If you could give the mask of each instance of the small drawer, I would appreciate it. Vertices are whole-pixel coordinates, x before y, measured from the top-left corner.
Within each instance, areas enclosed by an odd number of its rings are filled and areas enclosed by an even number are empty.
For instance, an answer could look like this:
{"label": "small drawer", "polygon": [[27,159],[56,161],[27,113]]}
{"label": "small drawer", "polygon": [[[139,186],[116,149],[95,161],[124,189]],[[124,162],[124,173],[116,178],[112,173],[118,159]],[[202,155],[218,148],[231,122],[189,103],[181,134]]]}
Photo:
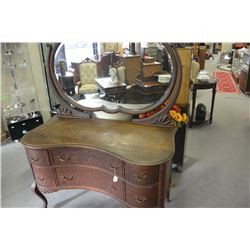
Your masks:
{"label": "small drawer", "polygon": [[30,163],[31,165],[42,166],[48,166],[52,165],[50,163],[48,152],[47,150],[39,150],[27,149],[27,148],[25,149]]}
{"label": "small drawer", "polygon": [[53,168],[47,167],[49,168],[39,167],[33,166],[32,168],[33,170],[35,179],[37,184],[41,186],[49,188],[50,187],[55,187],[56,185],[55,179],[54,176],[52,169]]}
{"label": "small drawer", "polygon": [[159,166],[141,166],[130,164],[126,164],[125,167],[125,179],[130,182],[141,185],[145,185],[158,183],[159,173]]}
{"label": "small drawer", "polygon": [[100,170],[89,167],[75,166],[68,167],[56,167],[57,178],[60,186],[67,188],[71,187],[74,188],[86,188],[96,190],[96,189],[104,191],[117,197],[124,200],[124,191],[123,184],[122,180],[118,178],[118,182],[113,182],[113,176]]}
{"label": "small drawer", "polygon": [[88,165],[88,151],[84,149],[69,148],[65,147],[66,148],[60,148],[52,149],[52,153],[53,161],[55,165],[69,165],[76,164],[81,165],[79,164]]}
{"label": "small drawer", "polygon": [[131,206],[136,207],[157,207],[158,195],[158,185],[154,185],[151,187],[150,188],[146,187],[139,188],[134,186],[127,183],[126,184],[126,202],[130,204]]}

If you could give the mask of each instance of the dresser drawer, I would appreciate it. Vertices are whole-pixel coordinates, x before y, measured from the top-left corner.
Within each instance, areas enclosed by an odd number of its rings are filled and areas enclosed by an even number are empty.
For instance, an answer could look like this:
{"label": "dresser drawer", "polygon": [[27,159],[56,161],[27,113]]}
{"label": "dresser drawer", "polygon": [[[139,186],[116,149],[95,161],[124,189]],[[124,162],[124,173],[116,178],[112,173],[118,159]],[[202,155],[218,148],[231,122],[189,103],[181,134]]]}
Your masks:
{"label": "dresser drawer", "polygon": [[112,156],[107,153],[95,150],[90,150],[89,153],[88,159],[89,165],[102,168],[103,169],[109,172],[110,172],[110,174],[114,175],[114,174],[121,177],[123,174],[123,170],[122,165],[123,167],[122,161]]}
{"label": "dresser drawer", "polygon": [[122,162],[114,157],[106,153],[99,151],[91,149],[85,149],[65,148],[61,148],[57,149],[52,149],[52,151],[53,161],[55,165],[80,165],[98,167],[110,172],[110,174],[116,174],[117,176],[121,176],[122,174]]}
{"label": "dresser drawer", "polygon": [[159,166],[140,166],[126,163],[125,168],[125,179],[130,182],[137,184],[145,185],[158,183],[159,173]]}
{"label": "dresser drawer", "polygon": [[135,207],[157,207],[158,193],[158,185],[153,185],[153,186],[149,188],[143,187],[142,188],[136,187],[127,183],[126,184],[126,202]]}
{"label": "dresser drawer", "polygon": [[57,165],[67,165],[78,164],[88,165],[88,151],[84,149],[70,148],[65,147],[61,148],[51,149],[54,164]]}
{"label": "dresser drawer", "polygon": [[34,174],[34,175],[36,182],[39,186],[48,187],[55,187],[56,185],[54,175],[51,167],[43,168],[45,167],[38,167],[34,166],[32,167]]}
{"label": "dresser drawer", "polygon": [[39,150],[27,149],[27,148],[25,149],[29,160],[30,164],[38,166],[50,166],[50,164],[49,155],[47,150]]}
{"label": "dresser drawer", "polygon": [[66,188],[72,187],[73,188],[87,188],[95,190],[95,189],[100,190],[106,191],[106,192],[115,196],[121,199],[124,199],[124,184],[119,177],[117,182],[113,182],[113,177],[112,175],[97,169],[89,167],[71,166],[63,167],[56,167],[57,178],[60,186]]}

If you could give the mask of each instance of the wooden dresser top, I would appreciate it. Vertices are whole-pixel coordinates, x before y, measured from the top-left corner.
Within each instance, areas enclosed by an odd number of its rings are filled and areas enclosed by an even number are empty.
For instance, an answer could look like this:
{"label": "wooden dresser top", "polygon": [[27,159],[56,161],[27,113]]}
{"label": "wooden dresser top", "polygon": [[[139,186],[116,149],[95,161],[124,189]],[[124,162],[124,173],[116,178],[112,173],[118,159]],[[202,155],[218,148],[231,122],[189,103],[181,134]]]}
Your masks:
{"label": "wooden dresser top", "polygon": [[135,124],[130,122],[109,120],[96,119],[64,118],[54,117],[44,124],[30,131],[21,139],[21,143],[26,147],[35,149],[61,147],[76,147],[97,149],[111,154],[129,163],[140,165],[155,165],[164,163],[171,159],[174,153],[174,144],[175,128],[168,128],[146,125]]}

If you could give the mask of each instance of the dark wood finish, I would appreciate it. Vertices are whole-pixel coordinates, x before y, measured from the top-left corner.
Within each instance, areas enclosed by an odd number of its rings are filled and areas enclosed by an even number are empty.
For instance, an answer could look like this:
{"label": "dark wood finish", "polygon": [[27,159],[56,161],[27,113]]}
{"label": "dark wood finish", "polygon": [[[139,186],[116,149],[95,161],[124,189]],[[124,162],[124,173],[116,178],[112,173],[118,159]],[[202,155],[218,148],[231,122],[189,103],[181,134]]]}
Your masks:
{"label": "dark wood finish", "polygon": [[156,73],[160,73],[161,71],[161,63],[157,62],[149,63],[144,63],[146,62],[142,63],[142,76],[146,78],[146,77],[150,77],[154,74]]}
{"label": "dark wood finish", "polygon": [[231,74],[234,80],[238,85],[239,83],[240,73],[233,71],[232,70]]}
{"label": "dark wood finish", "polygon": [[[171,164],[174,153],[174,138],[176,130],[173,123],[168,116],[168,112],[175,102],[180,91],[182,78],[180,59],[175,48],[169,44],[165,44],[164,51],[169,54],[172,59],[173,72],[170,85],[158,102],[144,109],[127,109],[119,105],[114,110],[104,106],[95,108],[84,107],[65,94],[59,83],[54,70],[55,54],[60,46],[56,45],[50,55],[50,73],[54,85],[55,95],[58,99],[60,104],[59,117],[54,117],[45,124],[31,131],[24,136],[21,141],[26,149],[35,180],[32,190],[43,200],[45,208],[47,204],[46,197],[41,193],[53,192],[64,189],[79,189],[83,188],[106,193],[119,200],[129,207],[164,207],[165,195],[169,201],[171,173]],[[167,104],[163,109],[151,116],[143,119],[135,118],[131,122],[93,119],[93,111],[103,111],[109,113],[121,112],[134,115],[138,115],[156,109],[167,100]],[[129,74],[136,76],[137,67],[133,65]],[[127,74],[128,68],[124,62]]]}
{"label": "dark wood finish", "polygon": [[247,47],[248,43],[233,43],[233,49],[240,49],[244,47]]}
{"label": "dark wood finish", "polygon": [[162,96],[166,90],[168,88],[169,84],[158,83],[157,81],[141,81],[137,80],[136,83],[138,91],[139,91],[145,95],[149,95],[156,94],[154,95],[160,94]]}
{"label": "dark wood finish", "polygon": [[[183,125],[180,129],[179,127],[178,129],[175,136],[175,153],[173,159],[173,163],[177,164],[178,166],[176,170],[179,172],[182,172],[182,168],[184,161],[184,156],[186,144],[187,131],[188,127],[187,125]],[[185,105],[179,105],[181,112],[183,112],[189,115],[189,104]]]}
{"label": "dark wood finish", "polygon": [[98,63],[97,68],[99,78],[100,77],[108,77],[109,75],[109,67],[114,67],[117,63],[119,59],[117,55],[113,52],[111,52],[103,55]]}
{"label": "dark wood finish", "polygon": [[104,95],[103,99],[113,102],[125,102],[126,100],[126,92],[127,92],[126,88],[127,84],[118,82],[117,84],[112,83],[111,79],[110,77],[107,77],[103,78],[96,78],[96,84],[99,89]]}
{"label": "dark wood finish", "polygon": [[128,84],[133,84],[135,81],[137,77],[141,72],[141,56],[139,55],[127,55],[129,56],[124,55],[120,55],[118,56],[120,63],[121,63],[125,66],[126,70],[126,79]]}
{"label": "dark wood finish", "polygon": [[242,92],[245,93],[249,94],[250,92],[250,66],[249,66],[247,71],[241,69],[239,81],[239,87]]}
{"label": "dark wood finish", "polygon": [[[213,114],[214,104],[216,91],[217,81],[214,79],[212,79],[206,82],[201,82],[197,80],[192,86],[192,104],[191,117],[189,123],[189,127],[191,127],[194,125],[199,125],[208,122],[211,124],[213,119]],[[201,90],[203,89],[212,89],[212,99],[211,104],[210,113],[207,119],[204,120],[206,121],[198,121],[194,120],[195,114],[194,116],[195,112],[196,98],[197,90]]]}
{"label": "dark wood finish", "polygon": [[43,207],[46,208],[47,208],[48,203],[46,198],[40,191],[37,186],[36,182],[33,182],[31,186],[31,190],[43,201]]}
{"label": "dark wood finish", "polygon": [[198,61],[200,65],[200,70],[203,70],[205,67],[206,51],[206,46],[200,46],[199,49]]}
{"label": "dark wood finish", "polygon": [[128,182],[131,182],[140,185],[146,185],[153,184],[157,182],[159,177],[159,166],[155,166],[153,169],[151,166],[140,166],[140,168],[138,168],[138,165],[126,163],[125,168],[125,177]]}
{"label": "dark wood finish", "polygon": [[64,189],[88,189],[106,193],[119,200],[129,207],[164,207],[165,198],[167,193],[169,199],[170,188],[169,184],[171,169],[171,159],[174,153],[173,139],[175,134],[175,128],[169,128],[140,125],[119,121],[72,119],[54,117],[45,124],[32,131],[22,138],[22,142],[25,147],[34,176],[36,183],[32,190],[43,200],[47,207],[47,201],[45,197],[42,193],[52,192]]}
{"label": "dark wood finish", "polygon": [[38,166],[50,166],[51,164],[49,158],[48,152],[45,150],[33,150],[26,148],[26,153],[29,160],[31,164],[34,164]]}
{"label": "dark wood finish", "polygon": [[126,100],[129,100],[127,101],[132,103],[132,102],[136,103],[137,100],[141,103],[149,103],[156,102],[162,97],[169,86],[169,84],[165,84],[159,83],[155,80],[154,79],[150,80],[141,80],[137,79],[135,85],[134,83],[133,87],[128,90],[126,94]]}

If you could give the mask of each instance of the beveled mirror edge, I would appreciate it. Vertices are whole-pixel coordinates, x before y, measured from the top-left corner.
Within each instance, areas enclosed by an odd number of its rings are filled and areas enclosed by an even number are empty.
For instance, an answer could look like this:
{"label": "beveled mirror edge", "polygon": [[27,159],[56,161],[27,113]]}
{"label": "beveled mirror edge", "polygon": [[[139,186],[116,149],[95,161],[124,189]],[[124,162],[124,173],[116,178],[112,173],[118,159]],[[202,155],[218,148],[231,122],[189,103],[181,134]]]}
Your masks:
{"label": "beveled mirror edge", "polygon": [[[60,116],[66,116],[70,115],[82,117],[96,111],[102,111],[110,114],[114,114],[119,112],[127,114],[136,115],[154,110],[161,105],[167,100],[171,98],[166,106],[159,112],[160,114],[168,112],[175,102],[178,96],[180,89],[182,74],[181,67],[180,59],[178,53],[176,49],[173,45],[167,43],[163,43],[164,47],[164,50],[170,54],[173,65],[173,74],[171,78],[170,86],[164,93],[164,94],[157,103],[142,109],[133,109],[135,110],[125,108],[119,105],[114,109],[109,109],[103,105],[96,108],[86,107],[83,106],[74,101],[73,99],[66,95],[60,86],[59,82],[54,71],[55,55],[61,43],[56,43],[51,48],[49,59],[49,72],[54,86],[53,86],[60,103],[64,107],[60,111]],[[157,113],[152,116],[153,117],[142,119],[134,119],[134,121],[146,122],[148,120],[156,118]]]}

